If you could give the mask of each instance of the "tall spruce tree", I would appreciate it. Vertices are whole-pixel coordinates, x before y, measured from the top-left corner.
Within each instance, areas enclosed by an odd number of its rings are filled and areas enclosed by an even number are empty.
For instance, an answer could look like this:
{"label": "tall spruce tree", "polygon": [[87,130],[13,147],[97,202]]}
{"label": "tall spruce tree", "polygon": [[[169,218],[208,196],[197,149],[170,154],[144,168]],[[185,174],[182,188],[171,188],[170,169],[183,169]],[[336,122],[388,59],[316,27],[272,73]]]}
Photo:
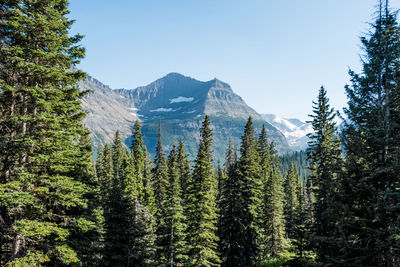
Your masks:
{"label": "tall spruce tree", "polygon": [[179,140],[178,149],[178,164],[179,174],[180,178],[179,179],[181,184],[182,198],[184,202],[186,204],[187,188],[188,184],[191,179],[191,171],[190,162],[188,159],[189,155],[185,153],[185,148],[184,143],[182,139]]}
{"label": "tall spruce tree", "polygon": [[212,144],[212,132],[210,128],[210,121],[208,116],[206,115],[200,130],[201,139],[192,177],[187,189],[189,194],[188,209],[188,243],[190,244],[189,261],[189,266],[219,266],[220,260],[217,251],[218,236],[216,236],[217,212],[216,202],[217,188],[217,182],[214,174],[212,152],[211,146]]}
{"label": "tall spruce tree", "polygon": [[298,204],[294,210],[292,234],[291,235],[291,240],[292,250],[295,254],[294,260],[290,261],[291,266],[307,266],[307,262],[313,257],[310,244],[310,237],[312,224],[311,219],[309,215],[309,206],[307,200],[307,196],[305,183],[304,181],[300,183],[300,187],[297,192]]}
{"label": "tall spruce tree", "polygon": [[268,179],[263,183],[262,208],[262,232],[264,241],[262,245],[263,250],[263,258],[278,258],[282,256],[287,248],[287,244],[284,237],[285,233],[285,224],[283,212],[284,205],[283,178],[279,170],[279,159],[276,153],[273,142],[269,147],[269,151],[271,158],[271,165]]}
{"label": "tall spruce tree", "polygon": [[[96,230],[96,217],[94,213],[96,200],[92,198],[95,184],[91,162],[91,152],[88,130],[83,126],[82,121],[85,115],[80,104],[80,98],[85,94],[76,87],[76,82],[86,77],[82,71],[70,69],[84,57],[85,51],[79,44],[82,35],[68,36],[68,32],[73,22],[67,18],[69,3],[65,0],[54,1],[3,1],[0,5],[0,135],[0,200],[1,241],[0,248],[0,265],[41,265],[50,262],[55,265],[94,261],[91,240],[93,236],[89,233]],[[86,243],[81,242],[80,238],[86,238]]]}
{"label": "tall spruce tree", "polygon": [[131,147],[131,160],[134,170],[136,177],[135,179],[137,184],[137,193],[138,201],[142,204],[146,206],[153,215],[155,212],[155,205],[154,192],[152,188],[151,177],[151,169],[152,164],[150,161],[146,146],[144,144],[143,135],[141,131],[142,126],[139,120],[136,120],[133,129],[133,133]]}
{"label": "tall spruce tree", "polygon": [[157,210],[165,208],[165,204],[164,202],[166,197],[166,193],[168,182],[168,176],[167,161],[165,157],[163,150],[161,138],[162,138],[161,133],[161,123],[160,121],[158,132],[158,140],[155,158],[155,166],[153,170],[153,183],[155,202]]}
{"label": "tall spruce tree", "polygon": [[399,162],[400,140],[399,136],[400,128],[400,28],[397,18],[397,13],[391,11],[388,5],[388,1],[379,1],[376,19],[369,34],[361,38],[364,54],[362,60],[362,71],[360,75],[350,70],[351,85],[345,87],[348,99],[348,106],[345,110],[348,120],[345,127],[344,134],[346,157],[346,178],[344,182],[344,199],[346,210],[343,223],[346,240],[341,258],[345,264],[352,265],[395,266],[400,265],[399,218],[400,189]]}
{"label": "tall spruce tree", "polygon": [[124,190],[126,175],[128,158],[127,152],[125,151],[118,131],[117,130],[111,149],[106,144],[103,154],[103,161],[98,161],[97,167],[103,169],[103,174],[106,174],[104,178],[100,173],[98,179],[102,181],[101,194],[103,198],[104,230],[104,251],[103,264],[113,266],[126,266],[128,261],[129,245],[129,236],[126,232],[129,226],[128,204],[124,194]]}
{"label": "tall spruce tree", "polygon": [[186,266],[188,259],[188,247],[185,238],[186,233],[185,232],[187,228],[183,211],[179,176],[178,161],[178,152],[176,146],[174,145],[170,153],[168,160],[168,175],[169,181],[167,187],[166,210],[164,218],[168,230],[167,235],[166,253],[165,257],[167,260],[165,265],[170,266]]}
{"label": "tall spruce tree", "polygon": [[294,163],[291,163],[290,167],[284,178],[284,191],[285,195],[284,202],[284,213],[285,221],[286,225],[285,230],[286,237],[290,239],[293,238],[293,233],[295,225],[295,214],[299,204],[300,188],[300,178],[298,174],[297,167]]}
{"label": "tall spruce tree", "polygon": [[311,172],[309,178],[312,182],[312,192],[314,199],[314,215],[315,219],[313,233],[313,242],[318,258],[317,260],[324,264],[331,263],[335,263],[339,254],[340,254],[338,244],[340,238],[338,224],[341,213],[339,209],[341,206],[339,196],[341,188],[341,181],[340,179],[343,165],[339,138],[336,134],[335,115],[333,108],[330,107],[325,88],[321,86],[318,96],[318,101],[313,103],[313,115],[309,115],[313,119],[311,123],[314,131],[308,135],[310,139],[307,152],[310,162],[310,168]]}
{"label": "tall spruce tree", "polygon": [[262,187],[260,162],[258,143],[255,136],[252,118],[250,117],[247,122],[241,139],[240,156],[238,163],[239,194],[237,197],[240,199],[240,204],[241,214],[238,219],[245,228],[238,234],[243,235],[239,244],[238,244],[241,248],[242,263],[246,265],[256,264],[258,256],[259,250],[258,236],[260,235],[260,225],[259,208],[262,202]]}
{"label": "tall spruce tree", "polygon": [[155,166],[153,170],[153,184],[156,208],[155,220],[156,224],[156,255],[158,264],[163,265],[167,265],[168,259],[169,233],[169,228],[166,221],[166,217],[168,206],[166,201],[167,197],[167,191],[169,184],[168,170],[167,161],[164,154],[162,146],[161,135],[161,123],[160,121],[158,131],[158,142],[156,151],[155,162]]}
{"label": "tall spruce tree", "polygon": [[219,203],[218,201],[219,209],[218,231],[219,241],[219,248],[222,262],[220,266],[249,266],[248,258],[244,257],[245,250],[243,246],[243,240],[246,240],[246,225],[242,224],[241,213],[243,208],[241,198],[241,183],[240,178],[237,172],[237,161],[236,152],[234,149],[230,140],[226,157],[225,168],[226,177],[221,181]]}

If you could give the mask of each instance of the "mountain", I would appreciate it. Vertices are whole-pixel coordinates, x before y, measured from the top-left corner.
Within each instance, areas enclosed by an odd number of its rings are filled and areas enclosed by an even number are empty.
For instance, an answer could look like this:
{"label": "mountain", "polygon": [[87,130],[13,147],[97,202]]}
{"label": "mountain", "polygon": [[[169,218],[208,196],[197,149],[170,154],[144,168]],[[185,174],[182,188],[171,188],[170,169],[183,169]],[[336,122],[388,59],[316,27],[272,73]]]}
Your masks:
{"label": "mountain", "polygon": [[292,149],[300,151],[307,148],[308,137],[306,135],[312,132],[312,128],[311,124],[302,121],[298,119],[287,119],[271,114],[262,114],[261,116],[268,122],[278,129],[283,133]]}
{"label": "mountain", "polygon": [[167,119],[180,119],[193,118],[193,115],[201,115],[206,114],[212,116],[225,116],[246,119],[250,116],[257,120],[262,120],[261,116],[246,104],[241,97],[234,93],[229,85],[217,79],[205,82],[202,82],[189,77],[176,73],[170,73],[164,77],[153,82],[148,85],[134,89],[119,89],[115,91],[128,100],[130,106],[135,106],[139,111],[138,113],[142,120]]}
{"label": "mountain", "polygon": [[265,121],[259,114],[245,103],[241,97],[234,93],[229,85],[217,79],[203,82],[177,73],[171,73],[146,86],[142,86],[134,89],[120,89],[112,90],[92,78],[80,84],[81,87],[92,89],[93,93],[84,98],[84,108],[89,112],[89,116],[84,122],[93,133],[94,145],[109,142],[112,135],[118,128],[129,147],[131,130],[134,121],[137,117],[142,121],[144,138],[148,150],[153,154],[156,149],[158,124],[161,120],[162,127],[162,141],[165,149],[169,150],[173,144],[178,142],[182,138],[192,158],[196,155],[198,143],[200,138],[199,131],[204,115],[209,115],[212,125],[214,141],[213,149],[215,157],[223,162],[230,136],[234,144],[240,145],[240,138],[243,133],[244,127],[249,116],[253,117],[256,133],[260,131],[262,124],[265,124],[270,141],[274,141],[279,152],[283,153],[291,150],[283,134],[273,126]]}
{"label": "mountain", "polygon": [[80,81],[77,85],[83,90],[91,90],[91,93],[88,94],[81,100],[83,109],[88,113],[84,121],[85,124],[92,133],[92,142],[95,153],[100,144],[102,145],[112,142],[116,130],[120,130],[122,138],[128,138],[131,134],[131,128],[137,117],[127,106],[127,102],[123,100],[121,96],[110,88],[89,75],[86,80]]}

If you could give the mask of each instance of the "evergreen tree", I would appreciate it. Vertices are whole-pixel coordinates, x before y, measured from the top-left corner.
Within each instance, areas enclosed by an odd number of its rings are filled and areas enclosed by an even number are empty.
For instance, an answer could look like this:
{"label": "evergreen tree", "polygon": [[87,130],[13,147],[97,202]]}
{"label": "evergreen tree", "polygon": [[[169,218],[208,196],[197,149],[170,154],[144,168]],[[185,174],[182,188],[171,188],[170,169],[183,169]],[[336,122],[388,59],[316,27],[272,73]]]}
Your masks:
{"label": "evergreen tree", "polygon": [[154,193],[151,184],[151,174],[152,164],[150,161],[146,146],[144,144],[143,135],[141,131],[141,123],[136,119],[133,130],[133,137],[131,145],[131,157],[132,163],[136,177],[135,178],[137,184],[138,202],[146,206],[153,215],[155,212],[155,204]]}
{"label": "evergreen tree", "polygon": [[129,226],[128,204],[124,195],[124,190],[126,175],[126,165],[128,161],[127,154],[124,150],[121,139],[118,130],[115,135],[111,150],[107,144],[103,152],[103,156],[97,159],[103,160],[97,163],[98,169],[103,169],[98,177],[101,182],[101,194],[103,198],[104,230],[104,251],[103,264],[115,266],[127,266],[129,247],[129,237],[126,232]]}
{"label": "evergreen tree", "polygon": [[246,226],[242,222],[241,216],[242,208],[241,195],[240,178],[237,172],[237,162],[236,153],[230,140],[226,158],[225,167],[226,177],[221,180],[220,195],[218,203],[219,207],[218,233],[219,239],[219,248],[222,262],[220,266],[245,266],[250,264],[244,254],[243,238],[246,238]]}
{"label": "evergreen tree", "polygon": [[166,210],[164,218],[168,230],[167,234],[166,258],[167,260],[165,265],[172,266],[186,266],[188,258],[187,253],[188,253],[187,249],[188,247],[185,240],[185,232],[187,227],[185,222],[185,218],[183,214],[183,211],[181,195],[178,164],[178,154],[175,144],[170,153],[168,161],[168,172],[169,182],[167,187]]}
{"label": "evergreen tree", "polygon": [[240,204],[241,213],[239,218],[240,222],[245,228],[237,235],[242,235],[240,243],[238,245],[242,250],[241,254],[243,264],[248,265],[256,264],[259,251],[258,237],[260,234],[260,222],[259,211],[262,201],[262,187],[259,149],[257,140],[255,137],[252,119],[251,116],[248,120],[244,130],[244,133],[241,139],[240,158],[238,164],[239,193]]}
{"label": "evergreen tree", "polygon": [[220,262],[217,252],[217,245],[218,239],[216,235],[217,213],[216,200],[217,182],[214,175],[211,143],[212,145],[212,132],[210,128],[210,124],[209,117],[206,115],[200,131],[201,138],[198,153],[196,159],[192,178],[187,188],[189,196],[188,207],[188,240],[190,245],[189,258],[189,265],[194,266],[218,266]]}
{"label": "evergreen tree", "polygon": [[400,264],[399,219],[400,188],[399,169],[399,158],[400,140],[399,136],[400,124],[400,83],[400,28],[397,18],[397,12],[391,12],[388,5],[388,1],[379,1],[376,19],[369,34],[361,39],[362,45],[365,53],[362,59],[362,71],[359,75],[350,70],[351,85],[345,87],[348,99],[348,108],[344,109],[348,119],[344,131],[344,135],[346,155],[346,177],[344,181],[343,200],[346,211],[343,221],[345,237],[345,244],[341,258],[345,264],[352,265],[395,266]]}
{"label": "evergreen tree", "polygon": [[295,225],[295,214],[298,207],[299,203],[300,178],[297,171],[297,167],[293,162],[285,176],[284,191],[285,195],[284,204],[284,215],[286,224],[285,231],[286,237],[290,239],[293,237],[293,232]]}
{"label": "evergreen tree", "polygon": [[98,156],[96,164],[97,178],[99,181],[101,193],[101,201],[104,206],[110,197],[113,179],[113,172],[114,172],[112,156],[112,150],[107,143],[103,148],[98,148]]}
{"label": "evergreen tree", "polygon": [[279,170],[279,159],[276,155],[276,151],[272,142],[269,147],[271,158],[271,165],[269,177],[263,185],[263,194],[262,205],[263,209],[262,216],[262,225],[264,241],[263,247],[264,249],[264,257],[269,258],[279,258],[283,255],[287,247],[286,241],[284,237],[285,233],[285,223],[283,213],[283,205],[284,197],[282,177]]}
{"label": "evergreen tree", "polygon": [[285,175],[289,169],[292,162],[293,163],[297,166],[298,173],[300,177],[304,180],[308,179],[309,173],[309,167],[308,169],[309,164],[306,151],[293,151],[280,156],[281,167],[280,168],[281,173]]}
{"label": "evergreen tree", "polygon": [[290,266],[307,266],[307,263],[313,256],[311,249],[310,243],[311,225],[312,227],[311,218],[309,215],[309,206],[307,200],[306,187],[303,181],[297,193],[298,203],[294,212],[293,221],[293,225],[291,237],[291,242],[293,250],[295,254],[295,258],[289,262]]}
{"label": "evergreen tree", "polygon": [[270,149],[270,145],[268,142],[265,125],[263,124],[261,132],[259,138],[258,142],[259,148],[259,153],[261,172],[261,180],[264,185],[267,181],[271,171],[272,165],[272,157]]}
{"label": "evergreen tree", "polygon": [[[54,1],[3,1],[0,6],[0,49],[0,166],[0,216],[1,224],[0,265],[42,265],[50,262],[55,265],[70,264],[81,261],[83,265],[94,261],[95,253],[91,248],[96,242],[92,233],[96,230],[97,206],[94,191],[96,185],[92,166],[89,133],[82,123],[85,114],[81,108],[80,99],[84,95],[75,84],[86,76],[82,71],[70,69],[84,57],[85,50],[79,45],[82,35],[68,36],[68,32],[73,22],[67,18],[69,3],[65,0]],[[81,242],[80,238],[85,238],[86,242]]]}
{"label": "evergreen tree", "polygon": [[161,123],[160,121],[158,132],[158,141],[155,158],[155,166],[153,170],[153,183],[155,202],[157,210],[159,210],[165,207],[166,192],[168,184],[168,177],[167,162],[163,151],[161,137]]}
{"label": "evergreen tree", "polygon": [[155,166],[153,170],[153,183],[155,199],[156,209],[155,219],[156,223],[156,255],[157,261],[159,265],[166,265],[168,261],[168,256],[169,236],[170,230],[167,224],[166,219],[168,204],[166,201],[167,199],[167,191],[169,184],[167,161],[164,154],[162,146],[161,137],[161,123],[160,121],[158,132],[158,141],[155,159]]}
{"label": "evergreen tree", "polygon": [[188,155],[185,151],[185,147],[182,139],[179,140],[178,149],[178,164],[179,174],[180,178],[179,178],[181,185],[182,197],[185,204],[186,202],[187,188],[188,184],[191,179],[191,173],[190,162],[188,159]]}
{"label": "evergreen tree", "polygon": [[118,130],[117,130],[115,134],[113,143],[112,148],[112,155],[113,169],[113,173],[114,179],[121,180],[120,182],[121,184],[125,176],[125,170],[126,162],[127,158],[126,151],[124,148],[120,134]]}
{"label": "evergreen tree", "polygon": [[127,232],[129,236],[128,247],[128,262],[127,266],[159,266],[155,260],[155,244],[154,246],[155,238],[152,215],[146,207],[139,202],[137,198],[132,199],[128,199],[129,203],[130,225]]}
{"label": "evergreen tree", "polygon": [[314,114],[309,116],[314,119],[311,122],[314,132],[308,135],[310,139],[309,143],[309,147],[307,151],[310,162],[310,179],[312,183],[312,194],[315,199],[314,208],[314,214],[315,220],[313,234],[313,241],[318,258],[317,260],[323,263],[335,262],[339,252],[337,243],[340,238],[339,234],[338,223],[340,211],[339,196],[341,188],[340,183],[341,183],[340,176],[342,169],[342,158],[339,138],[335,134],[336,129],[334,120],[335,116],[334,110],[330,107],[325,88],[321,87],[319,91],[318,101],[314,102],[313,111]]}

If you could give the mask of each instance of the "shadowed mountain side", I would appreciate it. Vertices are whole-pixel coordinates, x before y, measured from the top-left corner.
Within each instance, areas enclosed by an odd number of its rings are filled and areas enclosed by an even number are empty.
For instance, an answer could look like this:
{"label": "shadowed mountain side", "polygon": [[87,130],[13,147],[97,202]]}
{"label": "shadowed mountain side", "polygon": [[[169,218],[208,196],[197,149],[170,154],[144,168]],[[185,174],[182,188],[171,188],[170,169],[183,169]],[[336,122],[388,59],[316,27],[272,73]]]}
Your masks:
{"label": "shadowed mountain side", "polygon": [[114,92],[109,87],[104,85],[92,77],[88,76],[87,80],[81,81],[78,85],[84,90],[89,89],[93,91],[82,99],[82,105],[84,110],[89,112],[84,121],[85,124],[92,133],[92,142],[94,150],[96,151],[99,145],[103,145],[107,143],[111,143],[116,130],[119,130],[122,138],[126,139],[130,136],[132,131],[131,129],[134,122],[137,118],[135,114],[129,110],[121,96]]}

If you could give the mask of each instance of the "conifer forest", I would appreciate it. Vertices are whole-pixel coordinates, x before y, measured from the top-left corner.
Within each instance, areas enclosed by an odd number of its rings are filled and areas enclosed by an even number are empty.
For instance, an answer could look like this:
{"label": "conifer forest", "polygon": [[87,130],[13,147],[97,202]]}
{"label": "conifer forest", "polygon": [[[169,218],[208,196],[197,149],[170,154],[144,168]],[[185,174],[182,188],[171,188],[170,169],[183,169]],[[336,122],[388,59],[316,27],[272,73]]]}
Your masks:
{"label": "conifer forest", "polygon": [[91,133],[83,123],[87,112],[81,107],[81,99],[90,92],[75,85],[86,77],[86,73],[78,69],[80,61],[85,57],[85,48],[81,45],[82,35],[70,35],[69,31],[74,21],[68,18],[68,0],[0,0],[0,266],[239,266],[400,266],[400,27],[398,13],[390,8],[388,1],[378,0],[374,19],[370,23],[370,31],[361,35],[360,44],[362,63],[361,71],[349,70],[349,82],[344,87],[348,105],[340,113],[330,105],[328,88],[321,87],[314,100],[310,117],[313,132],[308,135],[309,141],[307,151],[279,156],[275,144],[269,138],[265,127],[256,131],[253,118],[249,117],[243,129],[239,145],[229,140],[224,163],[213,158],[213,119],[206,115],[202,117],[197,154],[190,156],[182,139],[167,149],[163,145],[163,120],[158,122],[158,142],[155,155],[150,154],[142,130],[143,122],[136,120],[128,146],[116,128],[113,142],[92,149]]}

